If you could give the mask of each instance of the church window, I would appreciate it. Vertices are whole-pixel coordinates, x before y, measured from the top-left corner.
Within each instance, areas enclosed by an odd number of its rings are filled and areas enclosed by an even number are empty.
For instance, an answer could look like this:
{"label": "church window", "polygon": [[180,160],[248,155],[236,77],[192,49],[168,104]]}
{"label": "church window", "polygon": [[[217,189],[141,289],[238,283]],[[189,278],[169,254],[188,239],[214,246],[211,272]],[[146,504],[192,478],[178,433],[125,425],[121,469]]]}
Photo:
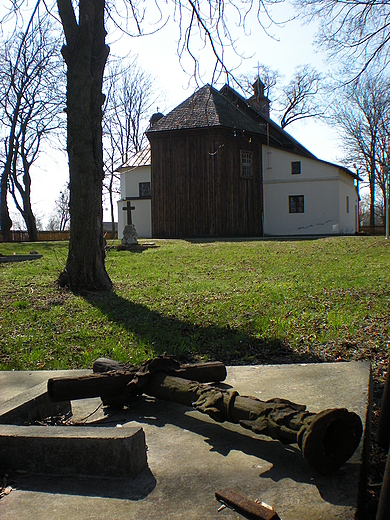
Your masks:
{"label": "church window", "polygon": [[241,176],[246,178],[251,177],[253,176],[252,171],[252,152],[242,151],[240,152],[241,158]]}
{"label": "church window", "polygon": [[304,213],[304,198],[303,194],[298,196],[289,196],[289,213]]}
{"label": "church window", "polygon": [[301,162],[299,161],[294,161],[292,162],[291,163],[291,173],[294,174],[301,174]]}
{"label": "church window", "polygon": [[151,196],[150,183],[151,182],[140,182],[139,185],[139,197],[142,198],[147,198]]}

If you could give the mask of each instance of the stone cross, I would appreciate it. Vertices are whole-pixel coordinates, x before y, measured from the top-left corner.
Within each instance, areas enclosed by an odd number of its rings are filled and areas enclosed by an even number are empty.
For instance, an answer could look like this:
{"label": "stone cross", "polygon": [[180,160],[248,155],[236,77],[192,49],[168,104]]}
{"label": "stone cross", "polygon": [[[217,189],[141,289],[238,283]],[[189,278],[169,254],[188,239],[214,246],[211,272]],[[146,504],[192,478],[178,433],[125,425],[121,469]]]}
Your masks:
{"label": "stone cross", "polygon": [[132,223],[131,211],[134,210],[135,210],[135,206],[133,206],[131,205],[131,201],[127,201],[127,206],[123,207],[123,211],[127,211],[127,225],[131,225]]}

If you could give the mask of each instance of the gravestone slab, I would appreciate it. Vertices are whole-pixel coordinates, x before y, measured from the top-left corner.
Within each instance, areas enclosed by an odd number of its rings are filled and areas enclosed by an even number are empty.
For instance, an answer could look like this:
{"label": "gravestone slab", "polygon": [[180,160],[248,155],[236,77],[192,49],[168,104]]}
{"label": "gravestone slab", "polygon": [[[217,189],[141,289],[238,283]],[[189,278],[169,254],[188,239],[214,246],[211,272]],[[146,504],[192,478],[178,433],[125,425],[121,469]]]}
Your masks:
{"label": "gravestone slab", "polygon": [[106,428],[100,428],[80,426],[26,426],[4,425],[0,427],[0,466],[10,471],[15,470],[21,470],[36,474],[76,476],[125,477],[134,477],[147,467],[145,439],[144,433],[141,427]]}

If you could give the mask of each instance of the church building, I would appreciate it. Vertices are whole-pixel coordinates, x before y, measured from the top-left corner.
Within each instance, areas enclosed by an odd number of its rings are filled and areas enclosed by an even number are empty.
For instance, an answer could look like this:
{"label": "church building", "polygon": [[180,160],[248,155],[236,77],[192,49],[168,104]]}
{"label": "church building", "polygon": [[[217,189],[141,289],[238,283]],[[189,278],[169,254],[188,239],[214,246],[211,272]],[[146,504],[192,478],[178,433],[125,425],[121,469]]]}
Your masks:
{"label": "church building", "polygon": [[[151,145],[135,156],[128,164],[121,167],[121,187],[122,199],[118,204],[128,207],[139,237],[170,238],[245,237],[353,234],[358,231],[358,197],[355,174],[344,167],[320,160],[294,139],[269,117],[269,100],[264,95],[264,86],[259,78],[253,85],[254,95],[246,99],[228,85],[219,90],[209,85],[204,86],[165,116],[158,114],[152,115],[150,127],[146,134]],[[119,234],[127,213],[119,207]]]}

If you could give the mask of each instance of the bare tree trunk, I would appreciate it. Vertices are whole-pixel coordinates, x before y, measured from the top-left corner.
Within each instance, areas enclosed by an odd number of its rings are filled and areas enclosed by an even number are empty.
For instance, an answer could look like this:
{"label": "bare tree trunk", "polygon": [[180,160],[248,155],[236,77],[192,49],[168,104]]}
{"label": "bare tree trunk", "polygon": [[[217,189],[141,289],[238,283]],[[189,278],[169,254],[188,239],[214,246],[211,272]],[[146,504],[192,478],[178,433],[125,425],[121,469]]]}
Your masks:
{"label": "bare tree trunk", "polygon": [[10,242],[12,239],[11,229],[12,225],[12,221],[10,217],[9,212],[7,200],[8,180],[8,173],[5,167],[1,178],[0,193],[0,225],[2,237],[4,242]]}
{"label": "bare tree trunk", "polygon": [[67,144],[70,173],[70,237],[68,257],[66,267],[67,281],[72,291],[89,290],[110,290],[112,285],[104,265],[105,252],[104,248],[102,219],[103,215],[102,206],[103,160],[102,155],[102,107],[104,100],[102,89],[103,74],[109,50],[105,44],[104,11],[104,0],[79,0],[79,22],[77,23],[71,2],[67,0],[57,0],[67,42],[62,51],[67,67],[67,115],[68,121]]}
{"label": "bare tree trunk", "polygon": [[29,200],[27,201],[26,202],[25,209],[23,215],[26,225],[30,242],[37,242],[38,240],[38,232],[36,224],[36,220],[31,207],[30,200]]}
{"label": "bare tree trunk", "polygon": [[113,173],[110,181],[109,198],[110,202],[111,222],[111,238],[115,240],[115,218],[114,211],[113,192]]}
{"label": "bare tree trunk", "polygon": [[374,150],[371,156],[371,158],[370,171],[371,169],[370,176],[370,226],[373,227],[375,226],[375,157]]}
{"label": "bare tree trunk", "polygon": [[[16,206],[23,218],[25,222],[30,243],[38,241],[38,234],[35,217],[33,213],[31,202],[31,186],[30,165],[26,159],[26,157],[22,152],[24,172],[23,179],[23,184],[19,182],[16,169],[13,169],[11,176],[11,193]],[[16,195],[16,191],[18,192],[22,200],[22,207],[20,204]],[[16,158],[14,155],[14,166],[16,163]]]}

